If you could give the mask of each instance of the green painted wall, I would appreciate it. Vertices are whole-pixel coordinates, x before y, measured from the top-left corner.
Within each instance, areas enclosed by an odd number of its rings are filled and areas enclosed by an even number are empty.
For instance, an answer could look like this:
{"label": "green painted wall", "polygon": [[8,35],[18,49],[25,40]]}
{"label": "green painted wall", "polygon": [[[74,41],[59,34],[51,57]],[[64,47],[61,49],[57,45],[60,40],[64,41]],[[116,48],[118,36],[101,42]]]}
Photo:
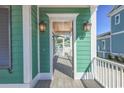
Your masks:
{"label": "green painted wall", "polygon": [[37,24],[38,26],[37,21],[37,6],[31,6],[31,13],[32,27],[32,78],[33,78],[37,75],[38,71],[38,48],[37,43],[38,45],[38,38],[37,40],[38,36],[37,33],[38,35],[37,28]]}
{"label": "green painted wall", "polygon": [[50,72],[50,63],[49,52],[50,54],[49,49],[49,21],[48,16],[45,15],[47,14],[44,14],[40,15],[40,22],[42,20],[46,23],[47,27],[45,32],[40,32],[40,71],[43,72],[47,72],[45,73]]}
{"label": "green painted wall", "polygon": [[50,67],[49,48],[50,44],[49,46],[49,19],[47,15],[45,14],[48,13],[79,13],[79,17],[78,15],[76,22],[77,29],[76,27],[76,32],[77,36],[76,34],[77,50],[77,72],[85,72],[89,67],[90,62],[91,58],[91,34],[90,32],[86,32],[82,30],[82,26],[85,21],[90,20],[90,8],[40,8],[40,13],[39,18],[40,16],[40,21],[45,21],[46,25],[47,23],[47,28],[45,32],[40,32],[40,63],[41,69],[40,67],[41,72],[48,72],[50,71]]}
{"label": "green painted wall", "polygon": [[12,59],[13,71],[11,74],[7,71],[9,70],[4,70],[0,69],[0,84],[13,83],[23,83],[23,34],[22,19],[22,6],[11,6],[11,26],[12,28],[11,33],[12,49]]}

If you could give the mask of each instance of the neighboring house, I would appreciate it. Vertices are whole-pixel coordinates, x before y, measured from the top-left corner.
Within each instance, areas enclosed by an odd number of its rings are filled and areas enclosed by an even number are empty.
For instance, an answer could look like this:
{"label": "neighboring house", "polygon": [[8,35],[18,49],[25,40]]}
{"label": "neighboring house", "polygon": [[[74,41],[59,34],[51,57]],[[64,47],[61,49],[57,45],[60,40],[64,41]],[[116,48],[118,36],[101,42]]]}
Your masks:
{"label": "neighboring house", "polygon": [[110,17],[111,23],[111,53],[117,55],[122,55],[120,54],[124,55],[124,20],[123,22],[124,18],[124,6],[122,5],[115,5],[117,6],[113,6],[113,8],[111,12],[109,12],[108,16]]}
{"label": "neighboring house", "polygon": [[110,53],[114,55],[124,55],[124,20],[123,22],[124,18],[124,6],[122,5],[117,5],[112,7],[114,8],[109,12],[108,16],[110,17],[111,23],[111,32],[104,33],[100,35],[97,36],[97,54],[98,56],[103,58],[107,58],[107,55]]}
{"label": "neighboring house", "polygon": [[105,33],[104,33],[100,35],[97,36],[97,56],[103,58],[108,58],[108,54],[110,53],[110,37],[111,39],[110,34],[112,32],[107,32]]}
{"label": "neighboring house", "polygon": [[[89,76],[91,71],[90,69],[88,73],[87,71],[90,66],[91,61],[95,56],[96,58],[96,6],[17,6],[13,5],[15,6],[0,6],[0,87],[32,87],[36,84],[38,80],[42,79],[44,80],[48,80],[48,79],[52,80],[53,76],[53,55],[52,26],[52,22],[58,20],[69,20],[73,21],[73,58],[74,66],[73,64],[74,79],[83,79],[83,76],[86,72]],[[92,23],[91,31],[86,31],[81,27],[88,21]],[[44,32],[40,31],[39,30],[39,23],[43,20],[46,24],[46,28]]]}

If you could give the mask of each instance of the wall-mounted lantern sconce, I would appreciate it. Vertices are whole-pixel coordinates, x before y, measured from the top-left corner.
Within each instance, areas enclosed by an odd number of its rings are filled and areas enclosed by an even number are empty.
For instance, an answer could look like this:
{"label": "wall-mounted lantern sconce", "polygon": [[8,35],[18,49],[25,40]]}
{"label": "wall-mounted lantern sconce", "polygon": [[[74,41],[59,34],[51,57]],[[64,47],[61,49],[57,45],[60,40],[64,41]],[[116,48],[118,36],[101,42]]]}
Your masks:
{"label": "wall-mounted lantern sconce", "polygon": [[83,24],[83,30],[86,31],[91,31],[91,28],[92,24],[87,21]]}
{"label": "wall-mounted lantern sconce", "polygon": [[46,28],[46,25],[42,20],[39,24],[39,29],[41,32],[45,32]]}

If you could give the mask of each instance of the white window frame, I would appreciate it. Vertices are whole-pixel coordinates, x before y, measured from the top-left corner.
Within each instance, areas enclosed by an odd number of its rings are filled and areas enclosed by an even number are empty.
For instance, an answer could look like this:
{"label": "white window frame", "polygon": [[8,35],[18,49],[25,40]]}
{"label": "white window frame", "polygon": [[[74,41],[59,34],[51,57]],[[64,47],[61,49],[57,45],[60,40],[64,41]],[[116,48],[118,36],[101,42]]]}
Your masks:
{"label": "white window frame", "polygon": [[[118,15],[115,15],[115,25],[121,24],[120,23],[120,14],[116,14]],[[118,17],[118,22],[116,18]]]}
{"label": "white window frame", "polygon": [[104,42],[103,48],[101,49],[105,50],[106,44],[105,45],[105,40],[102,40],[102,45]]}
{"label": "white window frame", "polygon": [[98,45],[98,53],[100,50],[100,45]]}

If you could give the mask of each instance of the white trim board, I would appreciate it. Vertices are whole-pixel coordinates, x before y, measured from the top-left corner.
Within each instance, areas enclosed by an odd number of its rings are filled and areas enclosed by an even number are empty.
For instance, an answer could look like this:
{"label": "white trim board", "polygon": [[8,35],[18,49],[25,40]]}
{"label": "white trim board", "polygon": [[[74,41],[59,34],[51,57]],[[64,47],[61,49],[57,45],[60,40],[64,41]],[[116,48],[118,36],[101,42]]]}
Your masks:
{"label": "white trim board", "polygon": [[24,73],[23,71],[24,75],[24,83],[30,83],[32,80],[32,35],[31,31],[32,33],[31,28],[31,6],[27,5],[25,5],[22,7],[23,13],[22,11],[23,15],[23,69]]}
{"label": "white trim board", "polygon": [[94,79],[93,76],[92,72],[77,72],[76,75],[75,79],[80,79],[84,80],[89,79]]}
{"label": "white trim board", "polygon": [[[52,13],[48,14],[50,13],[46,14],[49,16],[50,24],[50,33],[49,31],[50,35],[50,40],[49,38],[50,46],[50,72],[52,76],[52,80],[53,78],[53,46],[52,33],[52,22],[56,20],[58,21],[61,20],[72,20],[73,21],[74,33],[74,42],[76,39],[76,18],[78,15],[78,13],[63,13],[55,14],[57,13],[50,14]],[[76,65],[75,67],[76,63],[76,56],[73,58],[75,58],[74,61],[74,76],[75,78],[76,69]],[[76,55],[76,49],[75,51],[76,47],[76,43],[74,43],[74,55]]]}
{"label": "white trim board", "polygon": [[30,87],[33,87],[31,88],[35,87],[35,86],[40,79],[40,74],[38,73],[32,81],[30,85]]}
{"label": "white trim board", "polygon": [[38,50],[37,48],[38,52],[38,73],[40,73],[40,36],[39,25],[38,25],[40,20],[39,17],[39,7],[37,5],[37,26],[38,24],[37,29],[38,32],[37,33],[37,39],[38,40],[37,43],[38,41],[37,46]]}
{"label": "white trim board", "polygon": [[[96,59],[97,53],[97,49],[96,51],[97,47],[96,44],[97,44],[96,40],[97,41],[96,31],[96,27],[97,17],[96,19],[97,15],[96,12],[97,14],[97,6],[92,6],[91,8],[90,6],[91,17],[91,21],[92,25],[91,30],[91,63],[95,57]],[[92,64],[92,66],[92,71],[90,72],[94,73],[96,69],[95,68],[94,69]]]}
{"label": "white trim board", "polygon": [[38,73],[32,81],[30,85],[30,87],[33,87],[31,88],[35,87],[35,86],[39,80],[51,80],[52,78],[51,77],[51,73]]}
{"label": "white trim board", "polygon": [[30,88],[30,84],[0,84],[0,88]]}
{"label": "white trim board", "polygon": [[[115,19],[115,25],[121,24],[120,23],[120,14],[116,14],[115,17],[114,21]],[[118,16],[118,23],[117,21],[116,17],[117,18]]]}
{"label": "white trim board", "polygon": [[116,53],[114,52],[111,54],[116,55],[124,56],[124,54],[120,53]]}
{"label": "white trim board", "polygon": [[37,74],[39,75],[39,80],[52,80],[52,76],[51,78],[52,74],[50,73],[41,73]]}
{"label": "white trim board", "polygon": [[124,6],[122,5],[121,7],[108,14],[108,16],[112,17],[114,15],[123,10],[124,10]]}
{"label": "white trim board", "polygon": [[121,31],[117,32],[111,33],[111,35],[116,35],[124,33],[124,31]]}
{"label": "white trim board", "polygon": [[30,87],[35,87],[35,86],[39,80],[52,80],[51,73],[38,73],[32,81],[30,85]]}
{"label": "white trim board", "polygon": [[101,51],[97,51],[97,52],[101,53],[99,52],[109,53],[111,52]]}
{"label": "white trim board", "polygon": [[106,39],[110,38],[112,36],[109,35],[107,36],[101,37],[97,37],[97,40]]}

